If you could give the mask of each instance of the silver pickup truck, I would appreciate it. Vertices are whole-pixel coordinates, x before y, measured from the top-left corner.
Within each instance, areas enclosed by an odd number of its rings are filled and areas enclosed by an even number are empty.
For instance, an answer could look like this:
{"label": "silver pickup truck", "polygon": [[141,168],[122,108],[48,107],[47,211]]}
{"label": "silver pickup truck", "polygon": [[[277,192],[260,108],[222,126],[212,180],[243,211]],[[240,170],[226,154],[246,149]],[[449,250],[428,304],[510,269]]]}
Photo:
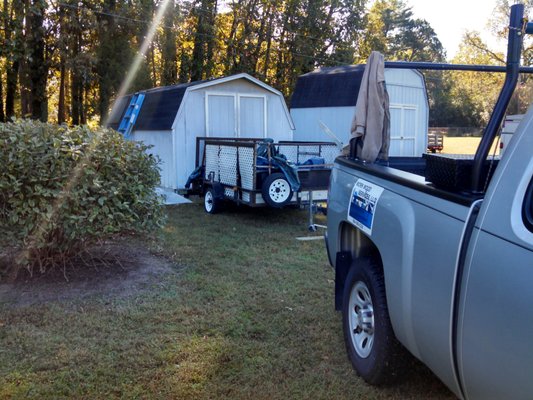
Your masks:
{"label": "silver pickup truck", "polygon": [[[533,32],[533,27],[523,19],[523,5],[511,7],[511,19],[506,82],[475,156],[467,167],[469,179],[465,188],[450,183],[427,181],[427,168],[447,168],[433,164],[432,155],[418,160],[392,159],[385,165],[364,163],[350,156],[337,158],[331,175],[326,242],[330,262],[335,269],[335,302],[337,310],[342,310],[344,336],[349,358],[358,374],[370,384],[390,383],[402,375],[409,352],[430,368],[460,399],[533,399],[533,109],[524,117],[504,154],[497,164],[488,153],[503,118],[520,69],[519,64],[522,35]],[[451,168],[462,168],[460,160],[453,160]]]}

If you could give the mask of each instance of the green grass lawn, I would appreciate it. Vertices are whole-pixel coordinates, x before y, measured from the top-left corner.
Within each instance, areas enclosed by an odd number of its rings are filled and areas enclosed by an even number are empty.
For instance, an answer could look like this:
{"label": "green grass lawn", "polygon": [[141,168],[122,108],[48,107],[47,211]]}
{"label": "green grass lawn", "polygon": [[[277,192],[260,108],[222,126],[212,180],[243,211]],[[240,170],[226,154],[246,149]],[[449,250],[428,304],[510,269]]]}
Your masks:
{"label": "green grass lawn", "polygon": [[149,289],[118,295],[112,292],[58,302],[51,301],[16,307],[0,301],[0,398],[39,398],[280,399],[403,399],[454,398],[425,367],[415,366],[406,383],[392,388],[378,389],[368,386],[354,374],[346,357],[342,336],[340,315],[333,310],[333,272],[328,264],[323,241],[297,241],[294,237],[307,235],[306,212],[291,209],[285,210],[231,208],[222,214],[206,215],[201,204],[190,204],[168,208],[168,224],[151,247],[154,252],[164,254],[175,266],[152,283]]}

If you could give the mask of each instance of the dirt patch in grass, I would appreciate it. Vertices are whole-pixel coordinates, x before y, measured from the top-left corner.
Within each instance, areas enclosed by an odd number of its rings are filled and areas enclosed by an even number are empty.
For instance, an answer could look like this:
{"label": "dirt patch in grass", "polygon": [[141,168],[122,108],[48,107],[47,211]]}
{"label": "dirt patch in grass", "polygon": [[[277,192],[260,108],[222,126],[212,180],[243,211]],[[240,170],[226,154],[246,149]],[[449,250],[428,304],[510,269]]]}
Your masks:
{"label": "dirt patch in grass", "polygon": [[35,273],[32,277],[26,269],[22,270],[15,282],[0,282],[0,303],[15,307],[50,302],[80,299],[93,296],[108,296],[119,297],[132,295],[137,293],[161,282],[163,276],[177,273],[177,269],[168,259],[153,253],[138,239],[131,240],[122,239],[93,247],[88,253],[73,260],[65,270],[58,268],[44,274]]}

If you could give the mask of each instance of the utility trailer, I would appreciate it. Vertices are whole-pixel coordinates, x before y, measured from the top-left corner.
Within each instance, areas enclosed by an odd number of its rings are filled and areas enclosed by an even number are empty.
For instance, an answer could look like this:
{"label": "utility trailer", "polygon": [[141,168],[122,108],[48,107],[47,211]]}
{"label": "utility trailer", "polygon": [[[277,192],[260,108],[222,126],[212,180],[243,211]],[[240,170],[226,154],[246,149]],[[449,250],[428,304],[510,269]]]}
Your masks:
{"label": "utility trailer", "polygon": [[442,151],[444,147],[443,142],[444,144],[444,139],[442,134],[437,133],[433,132],[429,132],[428,135],[427,146],[427,150],[432,153],[440,152]]}
{"label": "utility trailer", "polygon": [[196,167],[197,177],[193,185],[193,192],[204,195],[204,206],[207,213],[217,213],[225,200],[254,207],[262,207],[267,206],[279,208],[289,205],[309,205],[313,208],[313,202],[326,201],[329,177],[334,160],[339,153],[339,149],[334,142],[290,142],[284,141],[276,143],[263,138],[259,139],[198,137],[197,142]]}

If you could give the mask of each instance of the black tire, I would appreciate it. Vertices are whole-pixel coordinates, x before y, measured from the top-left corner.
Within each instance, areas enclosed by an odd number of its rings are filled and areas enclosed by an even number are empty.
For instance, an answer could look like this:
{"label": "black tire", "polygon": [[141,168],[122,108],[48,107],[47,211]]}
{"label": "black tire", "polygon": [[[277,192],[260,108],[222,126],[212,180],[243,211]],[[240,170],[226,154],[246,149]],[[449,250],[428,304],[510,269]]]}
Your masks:
{"label": "black tire", "polygon": [[213,189],[212,190],[211,188],[206,191],[204,199],[204,209],[207,213],[212,214],[218,213],[221,209],[221,200],[217,198],[215,193]]}
{"label": "black tire", "polygon": [[406,351],[396,338],[392,328],[388,312],[383,274],[379,264],[368,258],[361,258],[354,264],[348,274],[345,284],[342,306],[344,338],[349,358],[358,375],[371,385],[384,385],[397,382],[406,368],[402,368],[407,355]]}
{"label": "black tire", "polygon": [[268,176],[263,182],[261,190],[262,196],[265,202],[270,206],[276,208],[281,208],[290,202],[293,196],[293,192],[289,183],[284,174],[277,172],[279,173],[274,173]]}

